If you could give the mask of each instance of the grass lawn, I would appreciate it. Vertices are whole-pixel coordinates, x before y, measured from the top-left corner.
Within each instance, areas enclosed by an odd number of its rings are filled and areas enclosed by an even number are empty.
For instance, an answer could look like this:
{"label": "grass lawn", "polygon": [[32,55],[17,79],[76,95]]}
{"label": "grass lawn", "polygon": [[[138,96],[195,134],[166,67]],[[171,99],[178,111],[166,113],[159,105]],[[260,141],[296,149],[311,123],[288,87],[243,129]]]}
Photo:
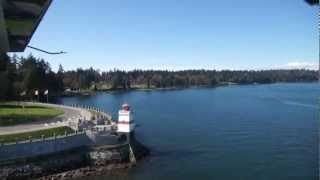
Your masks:
{"label": "grass lawn", "polygon": [[52,137],[53,137],[55,133],[56,136],[63,135],[64,135],[66,131],[68,134],[73,133],[75,131],[68,127],[56,127],[58,128],[54,128],[48,129],[35,131],[22,133],[5,135],[0,135],[0,142],[3,143],[10,143],[18,141],[24,141],[29,140],[30,135],[32,139],[41,139],[43,134],[45,138]]}
{"label": "grass lawn", "polygon": [[0,126],[8,126],[26,123],[31,122],[48,119],[51,118],[55,117],[64,113],[63,110],[58,109],[49,107],[37,106],[25,106],[24,109],[20,106],[12,105],[0,105]]}

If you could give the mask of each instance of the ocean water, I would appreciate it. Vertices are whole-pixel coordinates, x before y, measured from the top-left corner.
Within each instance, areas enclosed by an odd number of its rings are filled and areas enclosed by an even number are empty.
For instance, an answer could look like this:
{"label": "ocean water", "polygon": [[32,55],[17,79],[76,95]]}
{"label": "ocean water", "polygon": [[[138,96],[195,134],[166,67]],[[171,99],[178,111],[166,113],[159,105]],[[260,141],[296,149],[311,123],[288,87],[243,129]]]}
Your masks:
{"label": "ocean water", "polygon": [[89,97],[69,97],[58,100],[66,104],[82,104],[96,106],[112,113],[114,118],[117,119],[117,111],[123,102],[128,102],[134,111],[135,120],[139,126],[136,130],[136,138],[151,149],[151,155],[132,169],[102,177],[92,177],[88,179],[100,180],[104,179],[117,180],[170,180],[177,179],[186,180],[201,179],[234,180],[314,180],[319,179],[319,135],[318,131],[319,123],[320,83],[278,83],[280,84],[257,85],[237,85],[213,88],[196,88],[176,90],[132,91],[122,92],[102,93]]}

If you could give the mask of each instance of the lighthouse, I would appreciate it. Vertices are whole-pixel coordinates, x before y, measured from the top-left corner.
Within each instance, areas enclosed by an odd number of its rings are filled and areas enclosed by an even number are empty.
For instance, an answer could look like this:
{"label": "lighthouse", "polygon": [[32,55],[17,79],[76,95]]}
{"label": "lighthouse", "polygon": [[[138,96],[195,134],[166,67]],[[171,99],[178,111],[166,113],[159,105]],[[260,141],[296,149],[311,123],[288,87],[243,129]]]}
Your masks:
{"label": "lighthouse", "polygon": [[134,132],[135,124],[133,120],[132,112],[130,108],[129,104],[125,103],[125,105],[124,103],[119,111],[118,116],[117,131],[121,136],[119,137],[123,137],[127,138],[125,139],[129,146],[129,158],[131,163],[136,163],[136,160],[133,147],[137,146],[137,143],[134,136]]}
{"label": "lighthouse", "polygon": [[129,104],[125,103],[126,104],[123,104],[121,109],[119,111],[118,115],[117,132],[120,133],[124,133],[129,134],[133,133],[135,124],[134,123],[131,109],[130,108]]}

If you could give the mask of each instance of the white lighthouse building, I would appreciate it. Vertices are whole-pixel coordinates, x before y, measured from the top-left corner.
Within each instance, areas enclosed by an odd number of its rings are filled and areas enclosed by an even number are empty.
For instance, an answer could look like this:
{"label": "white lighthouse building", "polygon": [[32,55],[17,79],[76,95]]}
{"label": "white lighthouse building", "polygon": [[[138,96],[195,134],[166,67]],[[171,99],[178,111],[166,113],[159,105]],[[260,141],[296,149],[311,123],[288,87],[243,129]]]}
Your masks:
{"label": "white lighthouse building", "polygon": [[119,111],[118,115],[117,132],[122,133],[130,133],[134,131],[134,127],[135,125],[133,119],[132,113],[129,105],[125,103],[125,104],[122,105],[122,109],[120,110]]}

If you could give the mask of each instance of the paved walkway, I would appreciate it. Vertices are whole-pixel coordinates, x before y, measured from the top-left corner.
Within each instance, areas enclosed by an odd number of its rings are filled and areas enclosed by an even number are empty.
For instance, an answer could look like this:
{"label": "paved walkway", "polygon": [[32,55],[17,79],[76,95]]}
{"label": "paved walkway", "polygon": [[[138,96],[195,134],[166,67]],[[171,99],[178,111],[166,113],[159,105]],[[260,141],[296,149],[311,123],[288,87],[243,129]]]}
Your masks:
{"label": "paved walkway", "polygon": [[54,118],[49,119],[30,123],[12,126],[0,127],[0,135],[11,134],[18,133],[27,132],[46,129],[57,127],[66,126],[67,122],[68,124],[68,119],[75,117],[74,118],[81,116],[88,120],[91,119],[91,114],[88,110],[77,108],[67,106],[51,104],[37,103],[33,103],[29,102],[31,103],[25,103],[31,105],[36,105],[52,107],[62,109],[65,113],[61,115]]}

